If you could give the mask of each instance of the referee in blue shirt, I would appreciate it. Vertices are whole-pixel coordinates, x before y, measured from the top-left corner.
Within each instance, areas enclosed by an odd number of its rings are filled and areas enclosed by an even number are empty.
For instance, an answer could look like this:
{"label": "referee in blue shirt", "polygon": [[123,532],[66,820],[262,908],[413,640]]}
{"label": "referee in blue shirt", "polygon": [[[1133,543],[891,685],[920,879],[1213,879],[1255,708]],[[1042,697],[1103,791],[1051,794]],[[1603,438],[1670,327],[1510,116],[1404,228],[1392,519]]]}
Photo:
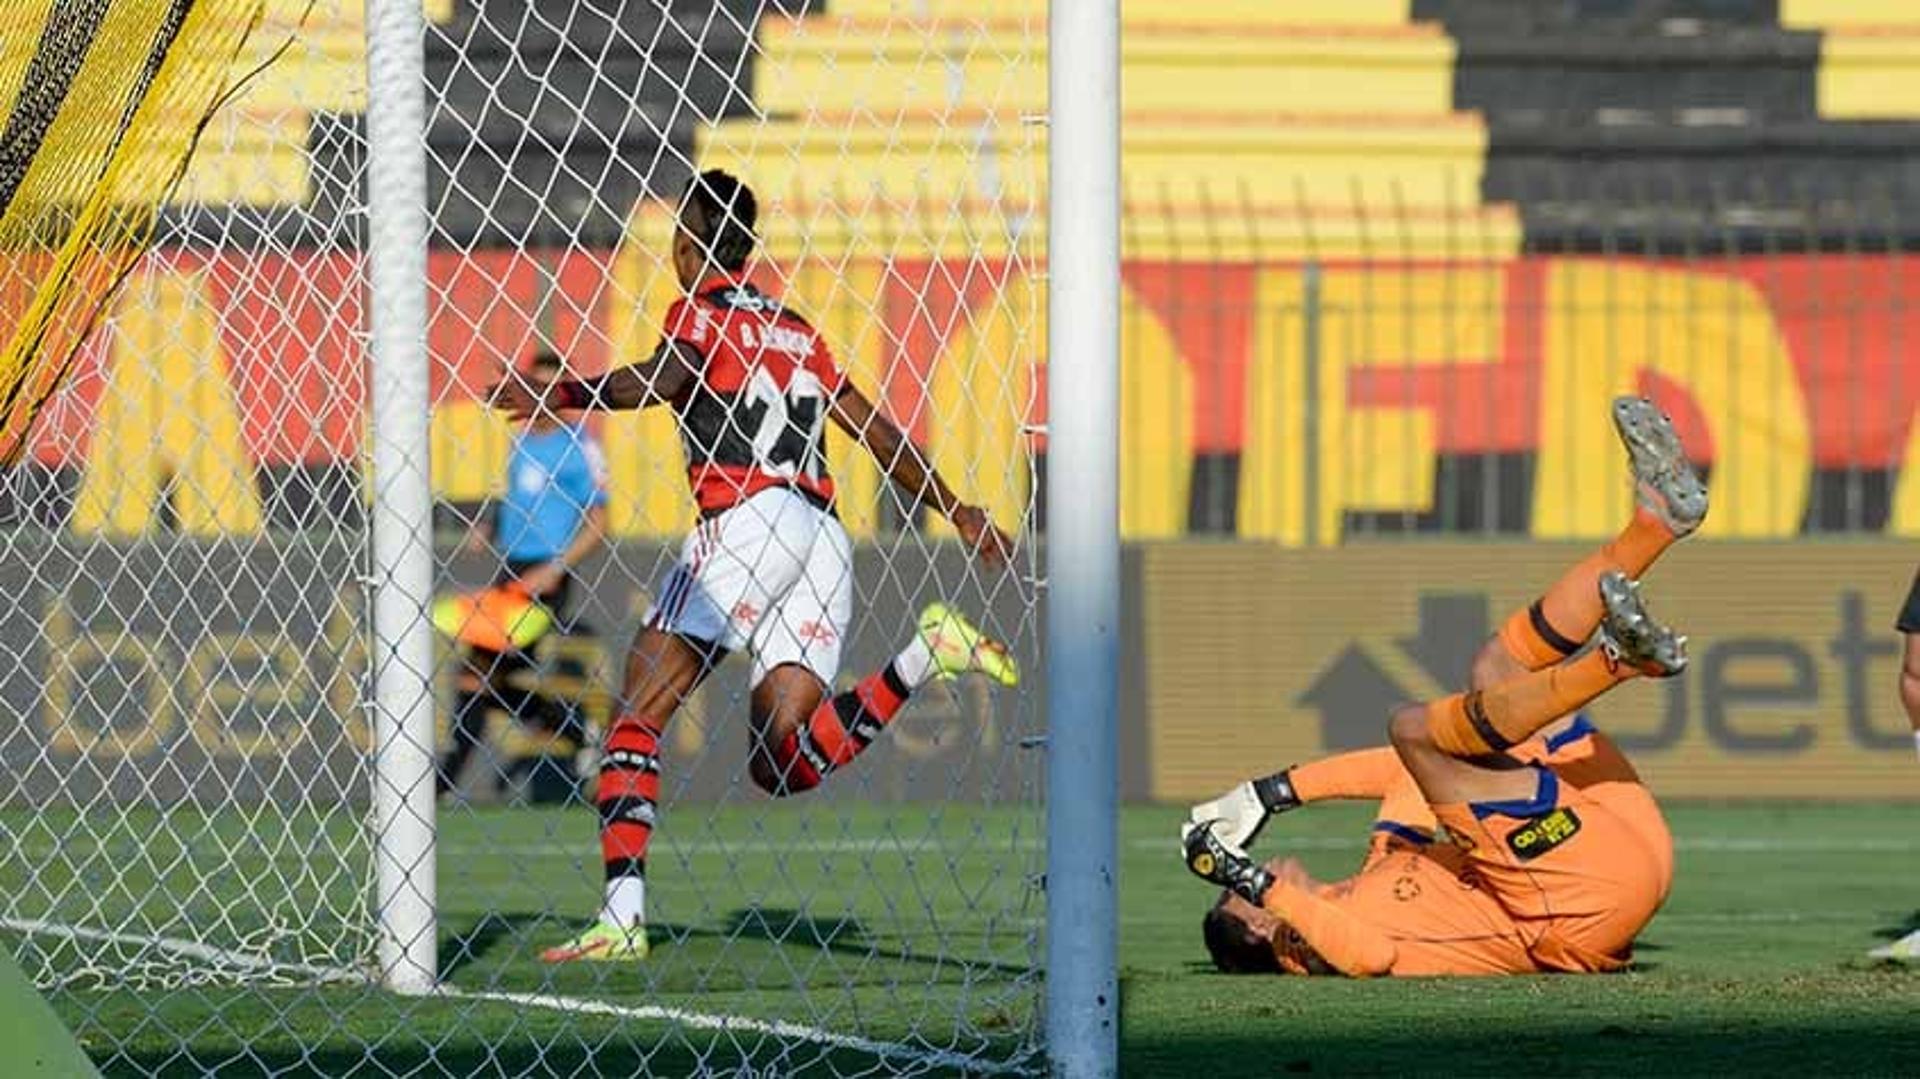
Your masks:
{"label": "referee in blue shirt", "polygon": [[[513,437],[506,489],[491,523],[483,517],[466,537],[470,549],[495,548],[503,564],[498,583],[517,582],[553,612],[557,626],[568,626],[572,570],[604,543],[606,532],[606,467],[600,446],[576,415],[540,411]],[[438,782],[442,793],[453,788],[473,751],[485,738],[487,714],[495,710],[557,732],[566,724],[566,710],[552,699],[510,683],[514,675],[531,666],[531,659],[523,653],[497,653],[469,645],[453,718],[452,743],[440,763]],[[544,385],[562,376],[562,363],[557,355],[543,350],[529,363],[529,374]]]}

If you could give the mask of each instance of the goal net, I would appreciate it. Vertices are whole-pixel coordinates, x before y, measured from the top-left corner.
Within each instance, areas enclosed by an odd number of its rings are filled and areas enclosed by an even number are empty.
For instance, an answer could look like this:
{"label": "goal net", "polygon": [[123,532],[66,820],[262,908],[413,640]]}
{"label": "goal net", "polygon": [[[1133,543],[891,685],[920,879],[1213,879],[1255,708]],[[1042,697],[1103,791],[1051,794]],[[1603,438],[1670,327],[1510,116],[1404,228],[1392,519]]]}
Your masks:
{"label": "goal net", "polygon": [[[726,169],[759,196],[750,285],[804,317],[858,388],[895,420],[958,495],[1022,541],[1033,538],[1043,441],[1035,403],[1044,337],[1045,3],[926,0],[425,0],[429,431],[431,504],[392,507],[369,465],[382,432],[370,413],[366,0],[178,1],[145,5],[151,17],[211,20],[185,60],[236,93],[205,129],[180,183],[145,165],[152,240],[94,324],[84,319],[0,486],[0,577],[8,591],[0,692],[15,719],[0,736],[11,781],[0,819],[0,928],[24,969],[108,1071],[363,1074],[1003,1071],[1034,1067],[1042,917],[1039,704],[1044,698],[1033,543],[1002,568],[972,556],[952,526],[838,429],[824,444],[854,597],[832,692],[882,671],[939,601],[1007,645],[1023,676],[1010,688],[974,673],[920,688],[866,750],[809,791],[771,799],[754,780],[749,656],[731,655],[678,708],[660,738],[644,902],[652,955],[644,962],[542,963],[541,953],[590,927],[603,907],[601,764],[622,703],[627,647],[649,608],[673,604],[674,569],[701,521],[674,412],[661,408],[523,426],[488,406],[489,387],[554,355],[567,377],[590,377],[651,354],[683,286],[673,264],[676,201],[697,170]],[[432,590],[404,597],[421,621],[463,603],[488,609],[441,623],[431,670],[435,766],[398,782],[443,785],[425,851],[399,851],[375,823],[375,733],[373,597],[395,597],[370,544],[374,505],[432,521]],[[379,865],[398,856],[435,877],[433,990],[401,996],[382,987]],[[536,641],[485,644],[476,633],[527,628],[487,607],[563,553],[573,565]],[[61,3],[8,5],[0,76],[47,78],[31,57]],[[53,268],[8,242],[7,312]],[[119,79],[142,77],[131,48]]]}

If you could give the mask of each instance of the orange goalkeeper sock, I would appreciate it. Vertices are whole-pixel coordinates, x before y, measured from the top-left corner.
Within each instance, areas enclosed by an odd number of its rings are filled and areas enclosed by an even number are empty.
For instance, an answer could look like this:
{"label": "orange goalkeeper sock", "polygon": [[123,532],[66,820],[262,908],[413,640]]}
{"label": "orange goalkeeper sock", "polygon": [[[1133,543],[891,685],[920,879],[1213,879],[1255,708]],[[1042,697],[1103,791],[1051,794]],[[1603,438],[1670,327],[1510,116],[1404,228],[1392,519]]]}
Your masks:
{"label": "orange goalkeeper sock", "polygon": [[1529,670],[1538,670],[1558,663],[1579,649],[1597,626],[1604,612],[1597,585],[1601,575],[1616,569],[1637,580],[1676,539],[1670,530],[1652,513],[1637,505],[1632,519],[1621,533],[1563,574],[1537,601],[1509,615],[1498,634],[1505,651]]}
{"label": "orange goalkeeper sock", "polygon": [[1429,703],[1426,711],[1434,742],[1448,754],[1468,758],[1501,752],[1526,739],[1554,720],[1574,711],[1638,672],[1625,664],[1616,664],[1602,649],[1595,649],[1570,661],[1522,675],[1476,691],[1451,696]]}

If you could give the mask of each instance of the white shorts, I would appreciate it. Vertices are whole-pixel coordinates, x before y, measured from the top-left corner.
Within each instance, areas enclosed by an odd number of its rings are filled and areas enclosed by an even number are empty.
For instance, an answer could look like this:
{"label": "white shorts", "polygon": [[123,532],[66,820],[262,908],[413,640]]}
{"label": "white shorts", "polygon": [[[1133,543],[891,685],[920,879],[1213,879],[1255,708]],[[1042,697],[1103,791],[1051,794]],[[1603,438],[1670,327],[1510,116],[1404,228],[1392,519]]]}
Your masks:
{"label": "white shorts", "polygon": [[852,617],[853,579],[851,543],[839,520],[789,488],[768,489],[700,524],[684,545],[679,563],[672,569],[644,621],[649,628],[715,644],[734,652],[745,648],[753,658],[752,682],[757,685],[772,668],[797,663],[831,686],[839,670],[844,637]]}

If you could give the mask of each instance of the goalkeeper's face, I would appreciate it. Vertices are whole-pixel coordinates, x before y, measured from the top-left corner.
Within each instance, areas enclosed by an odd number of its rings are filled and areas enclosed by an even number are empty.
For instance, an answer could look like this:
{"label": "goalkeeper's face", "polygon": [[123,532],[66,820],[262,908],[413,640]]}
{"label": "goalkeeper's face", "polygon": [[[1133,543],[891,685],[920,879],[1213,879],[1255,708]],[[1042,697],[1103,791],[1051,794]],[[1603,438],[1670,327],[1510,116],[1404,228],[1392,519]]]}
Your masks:
{"label": "goalkeeper's face", "polygon": [[1223,891],[1220,898],[1203,919],[1203,937],[1216,969],[1226,973],[1278,973],[1281,969],[1273,946],[1274,936],[1281,928],[1280,919],[1228,891]]}

